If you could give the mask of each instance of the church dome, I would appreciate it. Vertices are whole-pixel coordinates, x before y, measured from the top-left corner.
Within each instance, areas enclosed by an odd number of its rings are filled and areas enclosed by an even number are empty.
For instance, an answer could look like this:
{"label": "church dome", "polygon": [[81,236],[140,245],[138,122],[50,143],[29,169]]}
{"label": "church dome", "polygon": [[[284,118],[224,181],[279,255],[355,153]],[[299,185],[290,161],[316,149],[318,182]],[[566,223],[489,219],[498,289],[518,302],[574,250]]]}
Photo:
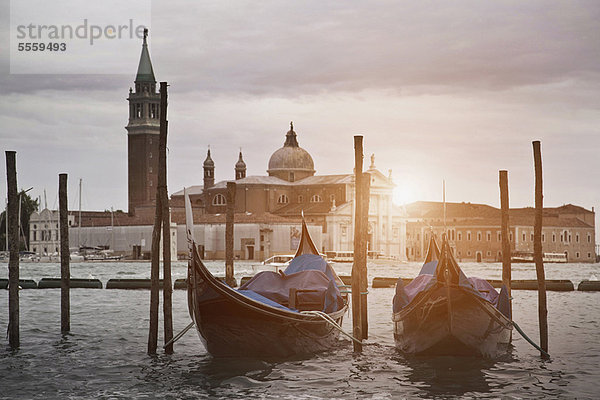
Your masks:
{"label": "church dome", "polygon": [[315,172],[313,159],[309,153],[298,145],[296,134],[293,129],[293,123],[290,123],[290,129],[286,135],[286,140],[283,147],[274,152],[270,158],[267,171],[269,175],[276,176],[286,180],[292,181],[300,179],[307,176],[312,176]]}

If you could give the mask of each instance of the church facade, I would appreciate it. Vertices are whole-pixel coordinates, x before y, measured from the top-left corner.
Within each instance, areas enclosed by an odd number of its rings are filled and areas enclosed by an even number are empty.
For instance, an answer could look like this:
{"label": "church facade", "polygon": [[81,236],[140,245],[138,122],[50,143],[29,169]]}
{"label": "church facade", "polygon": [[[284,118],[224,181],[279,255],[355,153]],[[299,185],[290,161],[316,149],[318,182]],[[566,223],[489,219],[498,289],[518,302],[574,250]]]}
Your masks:
{"label": "church facade", "polygon": [[[236,216],[252,215],[261,220],[262,229],[257,235],[258,241],[250,245],[257,249],[256,254],[257,259],[264,259],[274,254],[281,253],[282,249],[269,248],[268,244],[277,241],[270,226],[271,221],[279,223],[285,220],[298,222],[303,212],[308,224],[318,226],[320,230],[320,251],[353,251],[354,203],[354,174],[317,175],[311,154],[299,145],[294,127],[291,123],[283,145],[272,154],[268,162],[267,175],[257,176],[246,176],[246,167],[241,151],[235,167],[236,194],[235,209]],[[371,180],[368,235],[368,248],[372,256],[382,256],[405,259],[405,239],[406,224],[402,209],[392,203],[393,184],[390,177],[383,174],[375,167],[372,155],[370,167],[366,172]],[[204,184],[186,188],[196,215],[224,215],[226,207],[226,181],[214,182],[215,164],[209,151],[203,164]],[[183,190],[172,195],[171,199],[174,210],[183,206]],[[288,253],[294,249],[286,249]]]}

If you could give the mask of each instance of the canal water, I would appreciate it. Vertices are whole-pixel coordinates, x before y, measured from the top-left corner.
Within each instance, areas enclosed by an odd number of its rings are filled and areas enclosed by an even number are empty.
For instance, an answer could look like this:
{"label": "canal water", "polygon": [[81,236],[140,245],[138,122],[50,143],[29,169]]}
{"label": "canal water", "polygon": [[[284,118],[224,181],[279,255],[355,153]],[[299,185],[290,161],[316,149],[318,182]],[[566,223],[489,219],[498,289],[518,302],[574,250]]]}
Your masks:
{"label": "canal water", "polygon": [[[362,355],[353,354],[351,341],[342,338],[333,350],[312,357],[270,362],[244,358],[214,359],[207,354],[193,329],[175,344],[175,354],[151,357],[146,354],[149,306],[149,291],[139,290],[73,289],[71,293],[71,334],[60,335],[60,289],[30,289],[20,291],[21,327],[21,349],[11,352],[5,338],[8,309],[8,291],[0,291],[0,399],[23,399],[203,398],[360,399],[443,398],[598,398],[597,385],[600,379],[600,292],[548,292],[548,307],[550,360],[540,360],[539,353],[515,332],[512,347],[508,354],[497,360],[453,357],[406,357],[394,349],[391,316],[392,289],[369,289],[369,339]],[[75,263],[71,265],[72,278],[98,278],[105,284],[109,278],[149,278],[149,263],[116,262],[112,263]],[[513,291],[513,311],[515,320],[527,334],[537,342],[539,336],[537,324],[537,291]],[[582,279],[600,278],[600,264],[547,264],[546,279],[571,279],[576,286]],[[392,276],[415,277],[420,267],[418,263],[388,263],[369,263],[369,276]],[[44,277],[60,277],[60,266],[56,264],[21,263],[21,278],[38,280]],[[184,290],[176,290],[173,297],[175,333],[190,323]],[[501,264],[463,263],[466,275],[497,279],[501,278]],[[531,264],[513,265],[513,279],[535,279],[535,267]],[[236,278],[248,275],[261,268],[246,262],[236,263]],[[186,263],[176,262],[173,269],[173,279],[185,277]],[[208,262],[210,269],[217,275],[223,274],[223,262]],[[350,274],[350,264],[335,264],[338,274]],[[0,264],[0,278],[7,278],[6,264]],[[348,314],[343,327],[350,331],[351,320]]]}

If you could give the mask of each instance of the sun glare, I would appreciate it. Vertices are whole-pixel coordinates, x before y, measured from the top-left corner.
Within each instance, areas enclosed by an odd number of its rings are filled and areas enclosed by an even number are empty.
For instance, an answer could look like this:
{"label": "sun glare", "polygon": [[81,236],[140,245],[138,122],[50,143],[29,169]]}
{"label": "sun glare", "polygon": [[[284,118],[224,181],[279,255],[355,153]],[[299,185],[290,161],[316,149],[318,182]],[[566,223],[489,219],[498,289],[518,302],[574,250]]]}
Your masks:
{"label": "sun glare", "polygon": [[394,182],[396,186],[393,190],[393,202],[398,205],[410,203],[418,200],[419,193],[414,189],[414,186],[411,181],[405,180],[401,182]]}

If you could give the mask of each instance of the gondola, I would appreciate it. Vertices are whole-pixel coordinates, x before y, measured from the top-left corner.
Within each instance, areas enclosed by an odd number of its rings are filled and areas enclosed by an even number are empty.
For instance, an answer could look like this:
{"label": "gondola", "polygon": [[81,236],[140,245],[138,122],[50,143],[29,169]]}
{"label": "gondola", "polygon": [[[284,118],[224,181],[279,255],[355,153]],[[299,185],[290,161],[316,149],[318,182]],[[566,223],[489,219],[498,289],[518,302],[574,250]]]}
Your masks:
{"label": "gondola", "polygon": [[476,278],[467,278],[458,265],[447,241],[443,238],[441,252],[432,233],[425,262],[418,276],[405,287],[401,278],[397,282],[393,305],[394,336],[396,348],[404,353],[413,354],[464,356],[480,356],[488,358],[495,358],[506,352],[511,339],[512,327],[508,294],[506,287],[502,287],[499,294],[487,280]]}
{"label": "gondola", "polygon": [[319,254],[309,234],[303,217],[302,222],[302,235],[295,257],[284,272],[263,271],[236,290],[215,278],[201,261],[192,236],[191,205],[186,194],[186,222],[191,254],[188,270],[188,309],[200,338],[208,352],[214,357],[253,357],[263,359],[276,359],[310,355],[329,349],[337,343],[339,333],[333,322],[341,325],[343,316],[347,308],[347,300],[338,289],[343,284],[331,267]]}

